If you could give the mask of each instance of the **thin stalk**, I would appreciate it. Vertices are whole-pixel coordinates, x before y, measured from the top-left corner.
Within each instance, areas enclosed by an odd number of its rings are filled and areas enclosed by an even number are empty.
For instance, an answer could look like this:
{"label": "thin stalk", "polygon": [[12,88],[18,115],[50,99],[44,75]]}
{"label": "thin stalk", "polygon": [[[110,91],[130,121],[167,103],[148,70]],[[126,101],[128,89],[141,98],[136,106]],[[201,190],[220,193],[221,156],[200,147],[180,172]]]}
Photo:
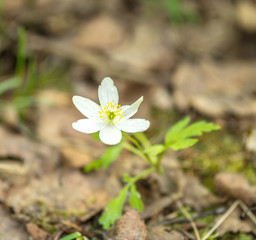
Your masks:
{"label": "thin stalk", "polygon": [[139,174],[130,180],[128,184],[127,185],[129,186],[133,184],[139,180],[155,171],[155,167],[150,167],[152,168],[149,168],[143,171]]}
{"label": "thin stalk", "polygon": [[191,225],[196,236],[196,238],[197,240],[201,240],[200,235],[195,223],[192,218],[188,211],[185,209],[180,201],[177,201],[177,204],[181,211],[184,215],[189,221]]}
{"label": "thin stalk", "polygon": [[235,209],[240,203],[238,199],[237,201],[234,202],[231,206],[226,212],[217,222],[206,234],[202,239],[203,240],[205,240],[219,227],[227,218]]}
{"label": "thin stalk", "polygon": [[148,156],[149,155],[145,153],[143,148],[142,148],[137,140],[130,136],[124,133],[122,134],[133,143],[138,149],[141,153],[142,154],[135,153],[135,154],[140,156],[141,158],[143,154],[143,158],[151,165],[153,165],[151,158]]}

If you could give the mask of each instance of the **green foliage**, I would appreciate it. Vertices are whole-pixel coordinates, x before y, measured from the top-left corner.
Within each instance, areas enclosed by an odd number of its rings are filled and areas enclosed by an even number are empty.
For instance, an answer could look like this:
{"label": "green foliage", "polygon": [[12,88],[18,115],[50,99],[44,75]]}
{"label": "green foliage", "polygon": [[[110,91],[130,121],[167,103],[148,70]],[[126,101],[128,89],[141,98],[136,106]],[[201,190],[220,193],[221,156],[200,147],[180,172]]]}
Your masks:
{"label": "green foliage", "polygon": [[69,240],[78,239],[76,240],[80,239],[83,240],[84,239],[81,233],[77,232],[73,233],[72,233],[60,239],[61,240]]}
{"label": "green foliage", "polygon": [[110,147],[106,149],[104,153],[99,159],[95,160],[91,163],[83,168],[83,171],[87,173],[88,172],[99,169],[101,166],[104,170],[105,169],[114,161],[118,158],[122,150],[123,146],[122,144],[118,144]]}
{"label": "green foliage", "polygon": [[204,121],[200,121],[187,126],[191,118],[187,117],[180,121],[170,128],[166,134],[165,139],[165,146],[170,148],[176,151],[179,150],[187,148],[193,146],[198,140],[193,137],[200,136],[205,132],[210,132],[215,130],[219,130],[221,128],[217,125],[212,123],[209,123]]}
{"label": "green foliage", "polygon": [[20,87],[20,84],[18,79],[16,78],[18,77],[15,77],[11,78],[0,83],[0,95],[4,94],[6,91],[14,89]]}
{"label": "green foliage", "polygon": [[18,46],[17,53],[16,66],[15,75],[18,76],[22,77],[25,71],[26,67],[26,33],[24,28],[20,27],[18,30]]}
{"label": "green foliage", "polygon": [[197,143],[198,140],[193,138],[191,139],[180,139],[173,143],[169,145],[170,148],[176,151],[183,149],[184,149],[188,148],[192,146],[196,143]]}
{"label": "green foliage", "polygon": [[146,149],[145,152],[146,153],[153,156],[156,156],[161,153],[165,151],[166,147],[164,145],[160,144],[156,144],[156,145],[151,146]]}
{"label": "green foliage", "polygon": [[126,184],[117,197],[111,200],[99,220],[104,229],[109,229],[112,224],[121,216],[125,200],[129,191],[129,202],[131,206],[141,212],[143,211],[143,204],[139,192],[137,191],[135,183],[140,179],[155,171],[161,172],[161,160],[167,148],[170,148],[174,150],[180,150],[192,146],[199,140],[194,137],[200,136],[205,132],[210,132],[214,130],[218,130],[220,127],[212,123],[201,121],[189,125],[190,118],[186,117],[170,128],[165,137],[165,145],[161,144],[151,145],[145,134],[140,133],[135,135],[135,139],[127,135],[123,135],[131,142],[124,142],[118,145],[110,147],[106,150],[102,157],[83,169],[87,172],[100,167],[105,168],[118,157],[123,147],[146,160],[151,166],[151,168],[145,170],[136,176],[132,178],[127,174],[124,174],[123,179]]}
{"label": "green foliage", "polygon": [[144,211],[143,210],[143,203],[141,199],[140,194],[137,190],[135,184],[131,184],[130,191],[130,197],[129,202],[131,206],[140,212]]}
{"label": "green foliage", "polygon": [[[141,178],[139,177],[131,178],[128,174],[124,174],[123,179],[127,184],[124,187],[120,192],[118,196],[110,201],[107,206],[104,212],[101,216],[99,220],[99,222],[103,227],[107,231],[122,214],[122,212],[125,200],[128,193],[129,192],[130,193],[129,202],[131,206],[141,212],[143,211],[143,202],[141,201],[140,194],[137,190],[136,187],[135,182]],[[146,172],[148,171],[147,169]]]}
{"label": "green foliage", "polygon": [[105,211],[101,216],[99,220],[99,222],[103,227],[106,230],[108,230],[113,223],[121,216],[124,203],[129,189],[129,185],[127,185],[120,191],[119,196],[111,200],[110,201],[107,206]]}
{"label": "green foliage", "polygon": [[151,7],[154,10],[159,8],[164,10],[167,14],[171,23],[177,25],[184,24],[185,22],[196,23],[200,23],[201,21],[201,16],[199,12],[190,5],[187,1],[175,0],[144,0],[144,2],[148,5],[149,3]]}

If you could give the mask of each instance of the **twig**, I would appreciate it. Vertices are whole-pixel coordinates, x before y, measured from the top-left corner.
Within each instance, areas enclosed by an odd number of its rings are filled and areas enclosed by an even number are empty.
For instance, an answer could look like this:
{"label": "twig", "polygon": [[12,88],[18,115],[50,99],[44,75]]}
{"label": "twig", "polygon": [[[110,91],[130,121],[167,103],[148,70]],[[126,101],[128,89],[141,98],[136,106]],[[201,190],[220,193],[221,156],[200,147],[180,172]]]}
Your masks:
{"label": "twig", "polygon": [[235,209],[240,203],[240,201],[238,200],[234,202],[231,206],[226,212],[217,222],[206,234],[202,239],[203,240],[205,240],[218,228],[227,218]]}
{"label": "twig", "polygon": [[256,218],[254,214],[252,212],[243,201],[239,200],[239,204],[242,209],[249,218],[250,218],[252,222],[256,225]]}
{"label": "twig", "polygon": [[[227,208],[225,207],[219,207],[219,208],[212,210],[204,212],[201,213],[191,217],[194,221],[199,218],[202,218],[211,215],[221,214],[225,212],[226,212]],[[158,223],[153,224],[154,226],[161,225],[173,224],[180,223],[185,223],[190,221],[186,218],[176,218],[168,219],[168,218],[162,221],[156,222]]]}
{"label": "twig", "polygon": [[186,209],[185,209],[180,201],[177,201],[177,205],[180,209],[181,211],[184,215],[189,221],[193,229],[196,236],[196,238],[197,240],[201,240],[199,233],[199,232],[196,225],[191,216]]}

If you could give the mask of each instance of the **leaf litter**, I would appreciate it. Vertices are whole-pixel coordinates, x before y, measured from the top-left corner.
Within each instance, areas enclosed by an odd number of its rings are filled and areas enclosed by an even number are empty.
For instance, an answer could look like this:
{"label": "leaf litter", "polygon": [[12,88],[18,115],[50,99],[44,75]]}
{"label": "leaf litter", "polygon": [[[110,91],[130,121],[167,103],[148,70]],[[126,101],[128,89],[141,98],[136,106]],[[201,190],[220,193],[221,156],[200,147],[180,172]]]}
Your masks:
{"label": "leaf litter", "polygon": [[[169,124],[160,126],[160,131],[170,126],[171,117],[177,118],[189,113],[196,118],[208,116],[216,119],[234,132],[238,129],[228,124],[239,119],[238,124],[244,125],[245,132],[239,132],[241,141],[240,148],[231,149],[238,153],[247,168],[252,166],[248,164],[255,153],[254,133],[255,109],[255,27],[254,20],[255,3],[251,1],[193,3],[203,11],[205,24],[194,25],[185,23],[179,27],[166,24],[167,17],[161,9],[157,23],[152,15],[148,17],[150,9],[136,1],[113,2],[112,8],[99,1],[55,1],[41,0],[31,4],[26,1],[4,1],[4,22],[8,39],[4,39],[0,49],[3,56],[10,50],[10,56],[3,64],[4,76],[11,73],[10,57],[15,39],[16,25],[23,25],[27,28],[28,38],[28,50],[41,56],[40,61],[59,61],[69,66],[70,76],[79,76],[79,81],[74,77],[74,93],[93,97],[97,95],[96,85],[103,76],[110,75],[116,77],[124,97],[123,101],[128,103],[142,94],[147,101],[142,117],[151,113],[152,129],[150,133],[152,140],[160,138],[157,131],[158,121],[152,108],[163,111],[161,121]],[[15,108],[11,107],[5,111],[1,111],[0,144],[0,218],[5,220],[0,222],[0,238],[22,240],[31,237],[35,239],[58,239],[64,233],[79,231],[89,237],[107,238],[106,234],[95,224],[95,220],[111,198],[115,197],[123,184],[122,177],[125,172],[132,176],[146,167],[139,159],[126,152],[105,171],[99,171],[86,174],[82,173],[82,168],[100,157],[104,150],[103,146],[89,136],[80,134],[72,130],[71,123],[82,116],[71,108],[71,94],[58,91],[35,91],[39,104],[32,109],[33,116],[28,116],[29,126],[32,130],[33,139],[29,138],[25,133]],[[217,217],[216,208],[231,206],[238,199],[243,201],[248,210],[239,205],[215,230],[223,237],[230,232],[242,232],[255,235],[255,224],[246,213],[255,214],[255,187],[248,182],[248,177],[238,173],[223,172],[215,175],[215,186],[204,186],[202,176],[198,176],[195,169],[186,169],[183,164],[184,156],[189,160],[192,154],[188,151],[180,154],[169,153],[164,161],[164,172],[160,177],[155,174],[138,182],[137,187],[141,193],[145,208],[142,214],[130,209],[117,222],[109,234],[110,239],[182,239],[186,238],[191,239],[193,221],[200,233],[218,223],[223,216]],[[212,218],[204,223],[201,218],[193,218],[192,223],[181,213],[177,203],[180,201],[190,216],[198,216],[212,210]],[[212,177],[209,166],[205,166],[199,162],[199,167]],[[226,164],[236,164],[236,160],[228,161],[223,158],[223,168],[227,168]],[[169,223],[178,219],[185,221],[187,225]],[[250,153],[246,159],[243,146]],[[155,8],[154,15],[158,14],[159,8]],[[9,98],[9,92],[2,99]],[[247,126],[244,121],[251,122]],[[211,163],[216,160],[212,156]],[[83,70],[77,74],[79,68]],[[230,116],[236,119],[231,121]]]}

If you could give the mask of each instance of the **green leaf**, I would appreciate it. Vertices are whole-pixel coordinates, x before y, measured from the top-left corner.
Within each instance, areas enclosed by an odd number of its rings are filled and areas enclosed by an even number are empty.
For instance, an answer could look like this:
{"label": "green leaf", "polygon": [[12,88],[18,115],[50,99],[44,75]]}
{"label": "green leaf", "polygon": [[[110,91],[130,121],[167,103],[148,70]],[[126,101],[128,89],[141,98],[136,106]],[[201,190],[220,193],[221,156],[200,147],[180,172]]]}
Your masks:
{"label": "green leaf", "polygon": [[196,143],[197,143],[198,139],[192,138],[188,139],[181,139],[170,145],[168,146],[172,149],[176,151],[183,149],[188,148],[192,146]]}
{"label": "green leaf", "polygon": [[212,123],[208,123],[204,121],[200,121],[193,124],[192,124],[182,131],[182,137],[185,138],[195,136],[200,136],[204,133],[202,132],[210,132],[215,130],[219,130],[220,128],[219,126]]}
{"label": "green leaf", "polygon": [[124,174],[123,175],[123,181],[127,183],[131,181],[131,177],[126,173]]}
{"label": "green leaf", "polygon": [[72,233],[60,239],[61,240],[70,240],[75,239],[79,237],[82,237],[81,233],[77,232],[73,233]]}
{"label": "green leaf", "polygon": [[118,158],[120,154],[123,147],[122,144],[119,144],[108,148],[105,152],[103,156],[101,157],[102,165],[103,169],[105,169],[114,161]]}
{"label": "green leaf", "polygon": [[87,173],[88,172],[99,169],[101,167],[104,169],[106,169],[111,163],[117,159],[120,154],[123,147],[123,145],[121,144],[117,144],[119,145],[112,146],[106,149],[104,153],[99,159],[95,160],[91,163],[83,168],[83,171]]}
{"label": "green leaf", "polygon": [[123,207],[127,194],[129,187],[127,184],[120,192],[117,198],[110,200],[104,212],[101,216],[99,220],[99,222],[103,227],[106,230],[108,230],[121,215],[122,213]]}
{"label": "green leaf", "polygon": [[27,74],[25,87],[24,91],[24,95],[28,95],[26,96],[32,95],[33,92],[36,88],[37,75],[36,72],[36,63],[35,59],[32,59],[29,61]]}
{"label": "green leaf", "polygon": [[150,147],[149,147],[144,151],[148,154],[151,155],[156,156],[164,151],[166,148],[164,145],[160,144],[155,144],[157,145],[154,145]]}
{"label": "green leaf", "polygon": [[129,201],[131,206],[136,209],[140,212],[144,211],[143,210],[143,203],[141,199],[140,194],[137,190],[135,184],[132,184],[130,188],[130,197]]}
{"label": "green leaf", "polygon": [[12,89],[20,87],[20,80],[16,78],[18,78],[19,77],[15,77],[11,78],[0,83],[0,95],[9,90],[13,90]]}
{"label": "green leaf", "polygon": [[172,142],[176,140],[178,136],[178,135],[188,124],[190,120],[190,117],[185,117],[185,118],[181,120],[171,127],[166,134],[165,138],[165,142],[167,145]]}
{"label": "green leaf", "polygon": [[102,163],[101,160],[97,159],[98,160],[95,160],[89,164],[84,167],[83,170],[85,173],[92,172],[90,171],[96,170],[100,168]]}
{"label": "green leaf", "polygon": [[24,28],[20,27],[19,26],[18,33],[18,46],[17,53],[16,68],[15,73],[16,71],[16,76],[22,76],[25,71],[26,61],[26,32]]}
{"label": "green leaf", "polygon": [[187,117],[180,121],[171,128],[169,130],[166,135],[165,140],[165,146],[177,151],[178,150],[184,149],[193,146],[198,140],[192,137],[200,136],[205,132],[209,132],[220,129],[218,125],[204,121],[200,121],[187,126],[191,118]]}

